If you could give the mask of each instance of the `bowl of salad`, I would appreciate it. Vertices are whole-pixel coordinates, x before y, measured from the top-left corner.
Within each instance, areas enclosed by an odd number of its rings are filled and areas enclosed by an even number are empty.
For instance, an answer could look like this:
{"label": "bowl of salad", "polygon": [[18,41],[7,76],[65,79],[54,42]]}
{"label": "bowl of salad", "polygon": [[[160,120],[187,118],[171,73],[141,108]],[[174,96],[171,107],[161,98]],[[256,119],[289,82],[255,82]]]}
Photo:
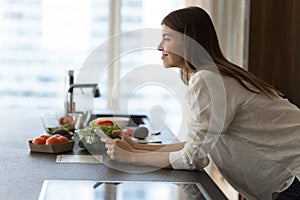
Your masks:
{"label": "bowl of salad", "polygon": [[129,117],[121,117],[113,116],[111,117],[100,117],[93,120],[89,123],[89,126],[97,125],[100,126],[116,126],[116,125],[121,129],[125,128],[128,124],[130,119]]}

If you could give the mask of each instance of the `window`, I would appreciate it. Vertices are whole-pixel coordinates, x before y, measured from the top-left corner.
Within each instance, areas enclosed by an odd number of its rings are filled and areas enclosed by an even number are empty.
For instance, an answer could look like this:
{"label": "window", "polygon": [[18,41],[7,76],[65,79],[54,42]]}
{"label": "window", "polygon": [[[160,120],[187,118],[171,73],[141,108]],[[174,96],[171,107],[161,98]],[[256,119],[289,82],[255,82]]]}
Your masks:
{"label": "window", "polygon": [[109,0],[92,0],[88,1],[82,0],[75,1],[67,0],[21,0],[17,1],[9,0],[2,0],[0,8],[0,66],[1,70],[0,81],[0,85],[1,107],[22,108],[51,108],[63,106],[65,95],[66,86],[64,81],[68,69],[78,69],[86,56],[100,43],[108,37],[108,20],[109,16],[108,9]]}

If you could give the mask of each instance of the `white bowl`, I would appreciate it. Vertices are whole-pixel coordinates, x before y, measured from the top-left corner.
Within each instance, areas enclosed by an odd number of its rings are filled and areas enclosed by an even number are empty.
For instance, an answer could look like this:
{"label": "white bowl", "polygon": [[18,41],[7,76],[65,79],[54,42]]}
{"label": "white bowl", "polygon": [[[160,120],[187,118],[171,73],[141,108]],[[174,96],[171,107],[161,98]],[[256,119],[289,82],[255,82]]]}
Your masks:
{"label": "white bowl", "polygon": [[100,117],[96,119],[95,119],[89,123],[89,126],[91,126],[96,123],[98,122],[96,121],[104,120],[108,120],[113,122],[115,124],[113,125],[118,125],[120,128],[121,129],[125,128],[128,124],[129,122],[129,117]]}
{"label": "white bowl", "polygon": [[119,126],[122,130],[124,128],[128,125],[129,121],[129,118],[127,117],[103,117],[106,119],[113,121],[114,124]]}

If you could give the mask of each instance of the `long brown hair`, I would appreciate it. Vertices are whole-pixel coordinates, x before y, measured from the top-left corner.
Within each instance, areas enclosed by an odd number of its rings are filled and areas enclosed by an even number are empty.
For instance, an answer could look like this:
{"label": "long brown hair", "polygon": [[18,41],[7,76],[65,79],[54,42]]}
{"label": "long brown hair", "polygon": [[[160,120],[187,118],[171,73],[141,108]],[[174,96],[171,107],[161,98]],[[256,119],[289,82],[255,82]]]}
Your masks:
{"label": "long brown hair", "polygon": [[[217,67],[219,71],[222,75],[231,77],[235,79],[244,87],[248,90],[257,93],[261,93],[266,95],[267,97],[272,98],[282,94],[272,86],[253,75],[253,74],[234,64],[225,58],[220,48],[216,32],[211,19],[206,11],[198,7],[188,7],[182,9],[176,10],[170,13],[163,19],[161,23],[176,31],[188,36],[194,40],[202,46],[207,52]],[[182,81],[187,85],[190,78],[192,72],[194,72],[198,69],[186,60],[194,59],[194,57],[198,55],[196,51],[195,52],[193,48],[185,47],[185,66],[180,69],[180,73]]]}

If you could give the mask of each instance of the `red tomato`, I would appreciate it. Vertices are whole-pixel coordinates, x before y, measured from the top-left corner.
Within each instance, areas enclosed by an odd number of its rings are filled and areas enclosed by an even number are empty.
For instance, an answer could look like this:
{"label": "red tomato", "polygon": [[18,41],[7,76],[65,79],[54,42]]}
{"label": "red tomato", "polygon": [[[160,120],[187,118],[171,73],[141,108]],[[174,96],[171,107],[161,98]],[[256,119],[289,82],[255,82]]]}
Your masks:
{"label": "red tomato", "polygon": [[59,144],[61,143],[57,136],[53,136],[49,137],[46,141],[46,145]]}
{"label": "red tomato", "polygon": [[67,137],[62,136],[56,138],[62,143],[66,143],[70,141],[66,138]]}
{"label": "red tomato", "polygon": [[44,145],[46,141],[43,139],[39,137],[35,138],[32,142],[33,144]]}
{"label": "red tomato", "polygon": [[39,137],[46,141],[50,136],[46,135],[40,135]]}
{"label": "red tomato", "polygon": [[108,120],[100,120],[96,122],[96,125],[99,126],[114,126],[114,123],[112,121]]}
{"label": "red tomato", "polygon": [[54,134],[54,135],[50,137],[61,137],[63,135],[59,134]]}
{"label": "red tomato", "polygon": [[62,125],[69,124],[75,124],[75,122],[73,118],[71,117],[62,117],[59,119],[59,123]]}

